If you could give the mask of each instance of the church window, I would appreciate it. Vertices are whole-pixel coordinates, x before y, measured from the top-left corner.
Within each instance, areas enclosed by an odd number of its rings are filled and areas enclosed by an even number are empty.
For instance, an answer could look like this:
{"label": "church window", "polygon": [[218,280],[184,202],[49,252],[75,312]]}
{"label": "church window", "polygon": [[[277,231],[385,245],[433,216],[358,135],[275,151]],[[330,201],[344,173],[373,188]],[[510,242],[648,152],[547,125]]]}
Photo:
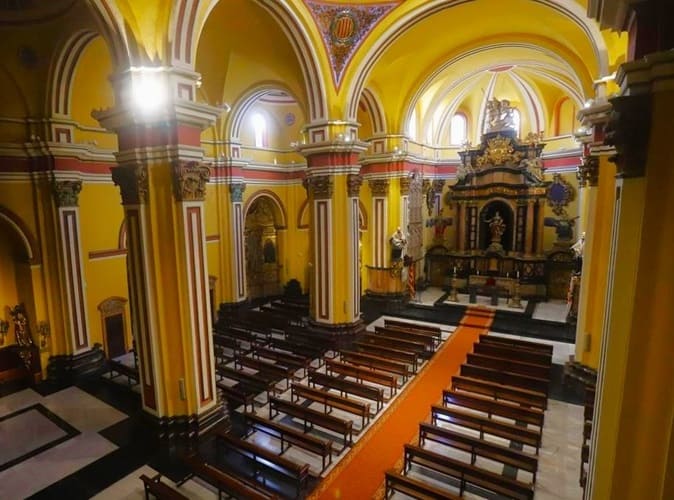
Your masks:
{"label": "church window", "polygon": [[455,145],[461,145],[466,141],[467,137],[467,121],[466,116],[460,113],[456,113],[452,118],[450,124],[450,144]]}

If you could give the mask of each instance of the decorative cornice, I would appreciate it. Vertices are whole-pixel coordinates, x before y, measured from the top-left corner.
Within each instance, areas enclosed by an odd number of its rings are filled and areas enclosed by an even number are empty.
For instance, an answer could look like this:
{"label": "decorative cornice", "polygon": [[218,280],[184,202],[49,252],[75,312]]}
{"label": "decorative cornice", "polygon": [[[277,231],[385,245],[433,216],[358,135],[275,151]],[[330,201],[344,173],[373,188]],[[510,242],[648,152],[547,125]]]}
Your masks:
{"label": "decorative cornice", "polygon": [[371,179],[368,181],[372,195],[372,196],[377,197],[387,197],[389,193],[390,179]]}
{"label": "decorative cornice", "polygon": [[331,199],[333,192],[333,181],[331,176],[325,175],[321,175],[319,176],[313,176],[309,178],[309,185],[314,198],[315,199]]}
{"label": "decorative cornice", "polygon": [[399,179],[400,185],[400,191],[402,196],[408,195],[409,193],[411,183],[411,179],[408,175],[404,177],[400,177]]}
{"label": "decorative cornice", "polygon": [[355,198],[359,197],[360,191],[361,186],[363,182],[362,176],[357,174],[349,174],[347,177],[347,188],[348,196],[353,198],[354,196]]}
{"label": "decorative cornice", "polygon": [[73,181],[69,180],[64,180],[62,181],[54,181],[52,184],[55,200],[58,207],[78,207],[78,202],[79,194],[82,188],[82,180],[77,180]]}
{"label": "decorative cornice", "polygon": [[243,195],[246,188],[246,184],[242,182],[236,182],[238,183],[233,183],[229,185],[230,194],[230,198],[232,203],[239,203],[243,202]]}
{"label": "decorative cornice", "polygon": [[210,169],[206,166],[194,161],[190,162],[175,161],[173,167],[174,194],[177,201],[201,201],[205,200],[206,194],[206,184],[210,177]]}
{"label": "decorative cornice", "polygon": [[142,204],[147,201],[148,191],[148,178],[147,167],[142,165],[124,165],[111,168],[113,181],[115,185],[119,186],[123,205],[133,205]]}
{"label": "decorative cornice", "polygon": [[646,163],[650,131],[651,111],[651,94],[642,94],[614,97],[611,101],[613,108],[610,121],[605,129],[606,133],[605,143],[615,147],[617,153],[609,160],[616,164],[618,174],[622,177],[640,177],[645,175]]}
{"label": "decorative cornice", "polygon": [[598,185],[599,165],[599,158],[596,156],[586,156],[582,158],[582,163],[578,166],[576,175],[580,188],[591,187],[595,187]]}

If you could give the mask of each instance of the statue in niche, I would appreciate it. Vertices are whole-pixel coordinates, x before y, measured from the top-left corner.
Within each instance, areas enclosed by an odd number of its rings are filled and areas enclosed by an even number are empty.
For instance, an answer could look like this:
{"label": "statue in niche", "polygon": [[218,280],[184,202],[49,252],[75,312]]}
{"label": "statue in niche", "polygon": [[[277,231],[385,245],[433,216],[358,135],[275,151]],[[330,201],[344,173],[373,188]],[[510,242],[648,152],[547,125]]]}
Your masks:
{"label": "statue in niche", "polygon": [[500,215],[499,211],[496,211],[494,216],[490,219],[484,219],[488,223],[491,236],[491,243],[492,245],[496,244],[500,245],[502,236],[505,233],[506,227],[505,221],[503,219]]}
{"label": "statue in niche", "polygon": [[391,260],[398,260],[402,259],[403,251],[407,244],[407,240],[404,234],[401,229],[401,227],[397,227],[396,231],[395,231],[389,240],[392,248]]}
{"label": "statue in niche", "polygon": [[29,331],[27,313],[24,304],[22,303],[9,310],[14,322],[16,343],[20,346],[29,346],[33,344],[33,341]]}
{"label": "statue in niche", "polygon": [[506,99],[500,100],[493,98],[488,101],[486,110],[487,114],[487,132],[499,131],[505,129],[515,129],[514,117],[513,115],[514,109],[511,105],[509,100]]}

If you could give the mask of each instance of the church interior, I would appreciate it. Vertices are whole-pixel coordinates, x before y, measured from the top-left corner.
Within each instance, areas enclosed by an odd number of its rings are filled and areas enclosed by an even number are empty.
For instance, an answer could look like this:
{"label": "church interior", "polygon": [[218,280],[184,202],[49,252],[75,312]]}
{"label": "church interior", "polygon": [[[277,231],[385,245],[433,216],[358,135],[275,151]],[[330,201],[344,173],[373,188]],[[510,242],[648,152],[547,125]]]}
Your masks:
{"label": "church interior", "polygon": [[0,0],[0,291],[0,498],[302,498],[673,499],[674,495],[674,375],[673,254],[674,20],[668,0]]}

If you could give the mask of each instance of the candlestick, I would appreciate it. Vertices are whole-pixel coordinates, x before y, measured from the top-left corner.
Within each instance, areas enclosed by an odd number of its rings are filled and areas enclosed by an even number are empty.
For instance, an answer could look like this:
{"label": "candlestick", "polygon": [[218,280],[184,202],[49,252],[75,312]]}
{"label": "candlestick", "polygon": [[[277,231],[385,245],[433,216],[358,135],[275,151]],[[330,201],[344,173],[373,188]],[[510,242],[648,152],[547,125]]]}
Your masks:
{"label": "candlestick", "polygon": [[453,272],[455,275],[457,271],[457,267],[455,265],[453,268]]}
{"label": "candlestick", "polygon": [[519,280],[520,274],[520,272],[518,271],[517,271],[516,276]]}

